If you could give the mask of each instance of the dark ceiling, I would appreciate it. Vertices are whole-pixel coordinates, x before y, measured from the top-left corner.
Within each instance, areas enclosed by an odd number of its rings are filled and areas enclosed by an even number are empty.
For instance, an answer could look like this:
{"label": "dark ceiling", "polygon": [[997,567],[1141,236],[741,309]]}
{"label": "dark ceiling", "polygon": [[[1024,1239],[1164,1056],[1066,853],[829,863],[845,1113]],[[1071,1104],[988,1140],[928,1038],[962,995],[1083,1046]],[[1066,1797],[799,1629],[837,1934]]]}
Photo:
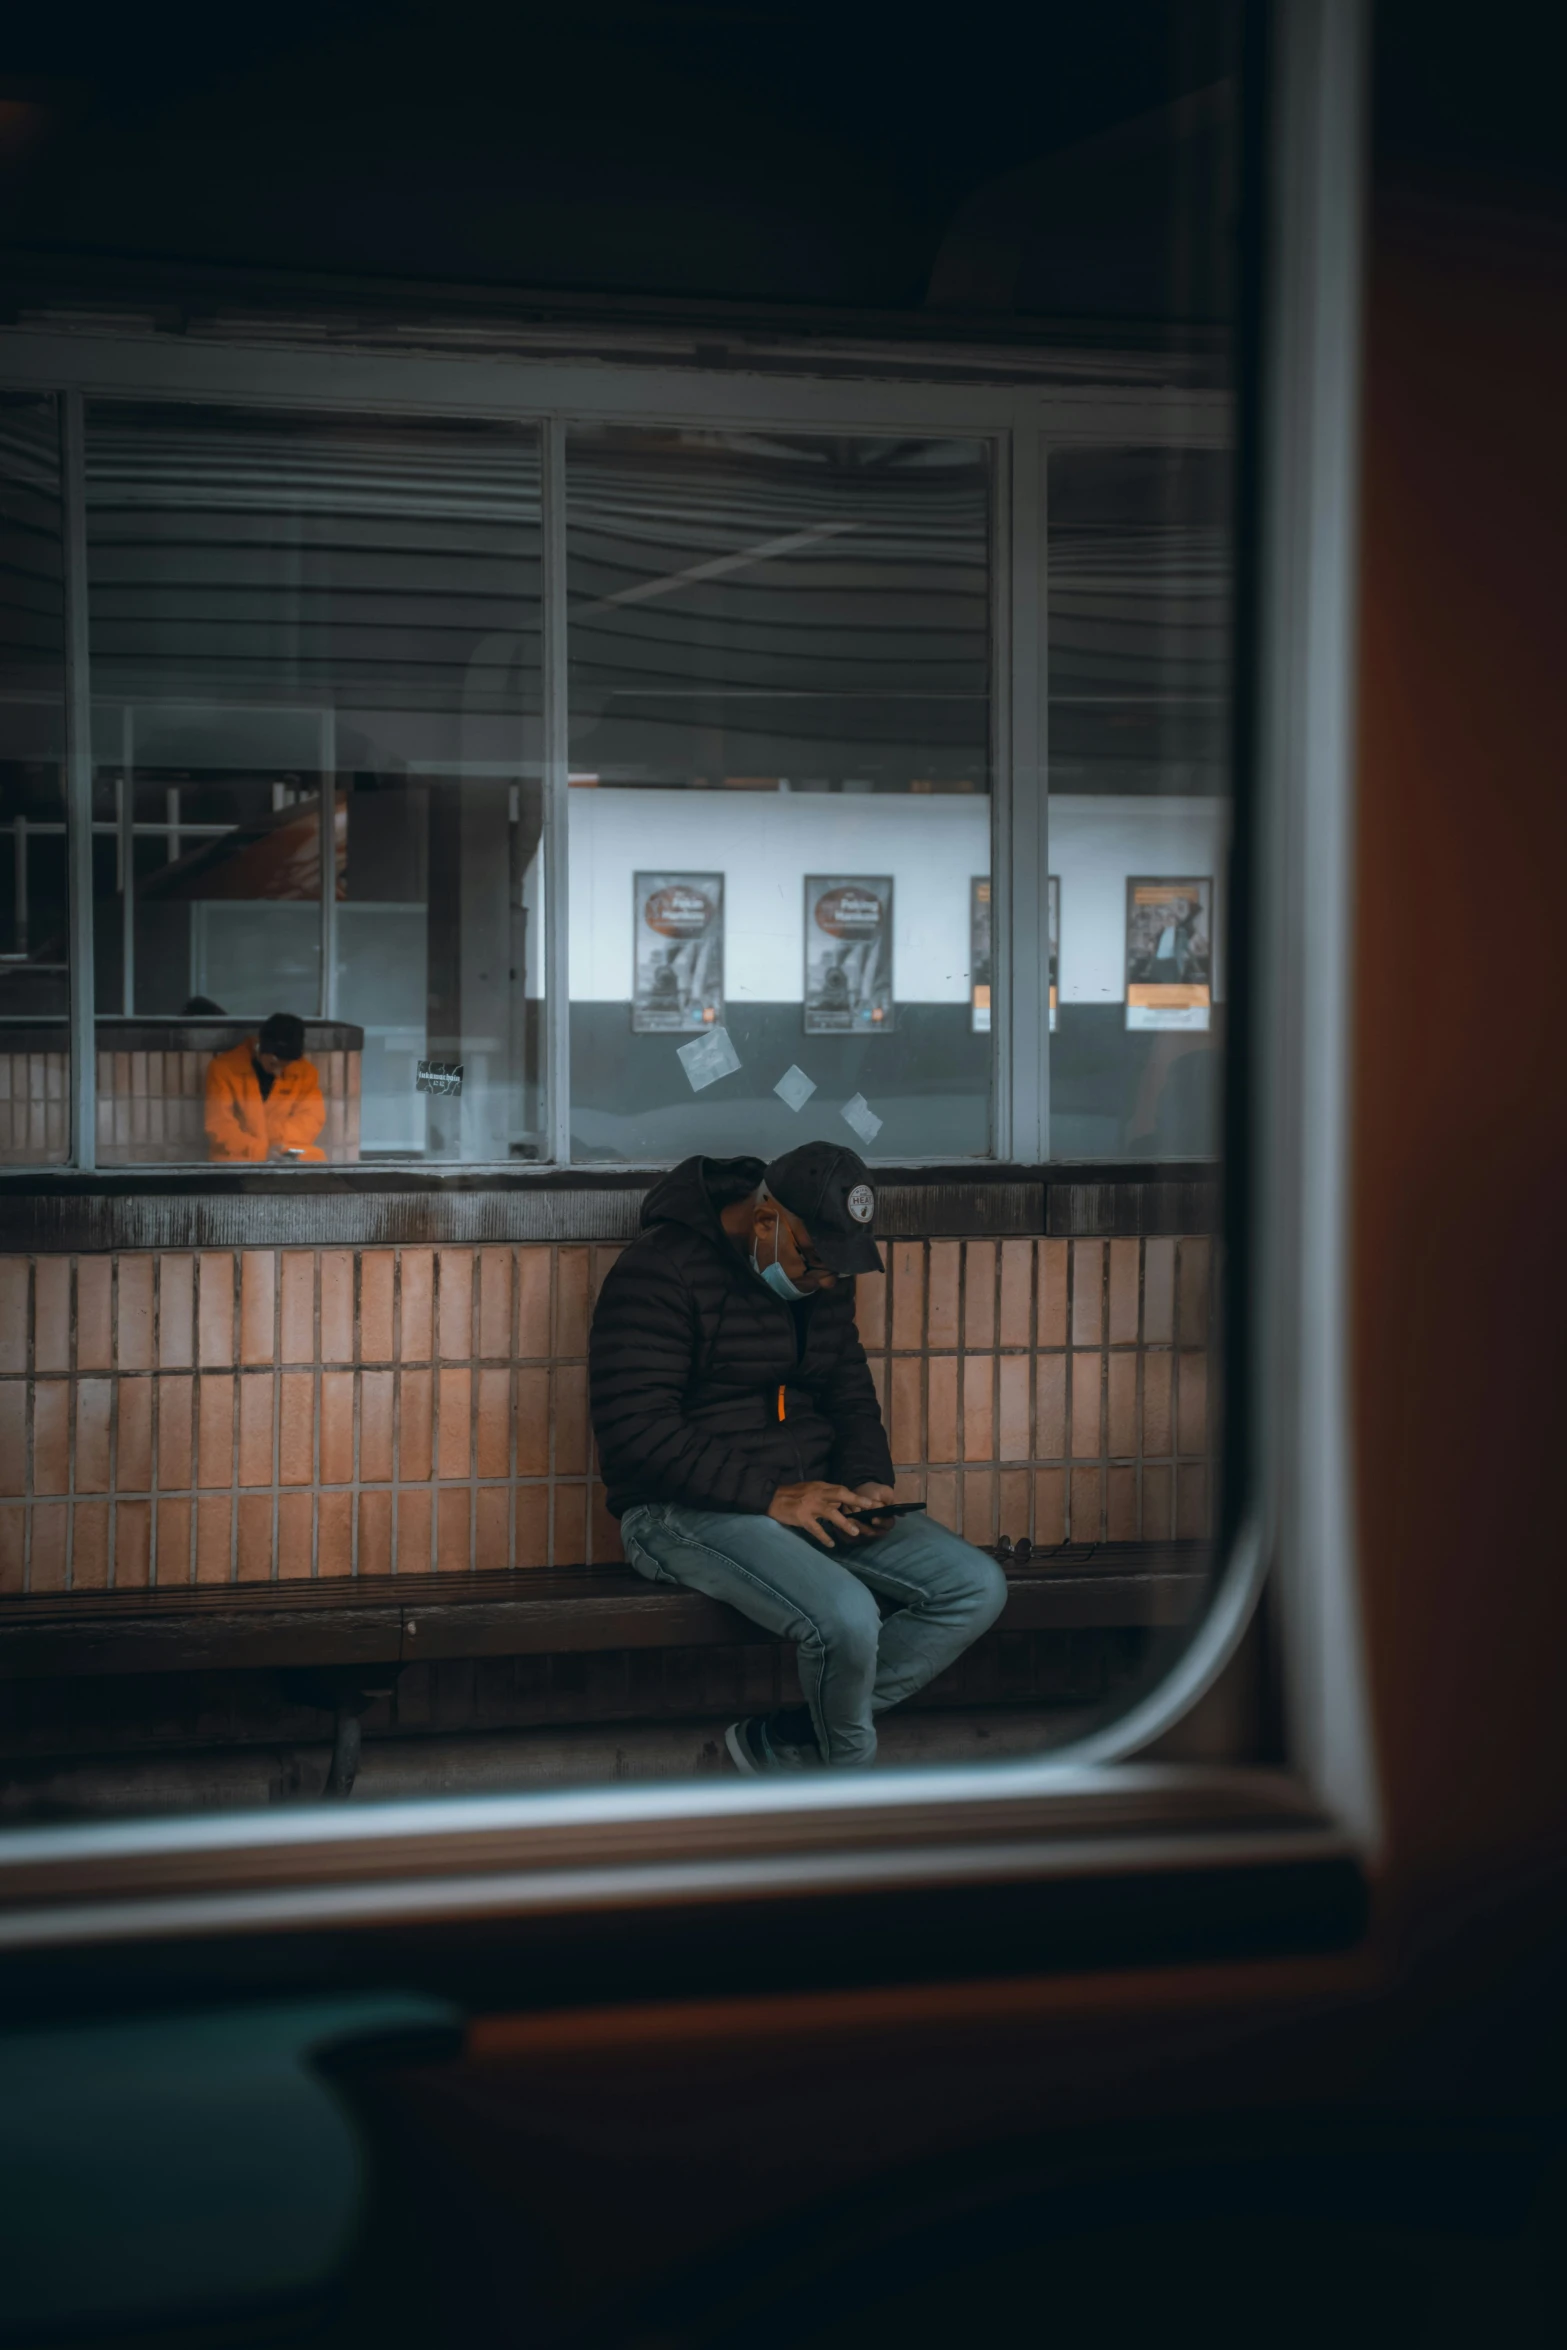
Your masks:
{"label": "dark ceiling", "polygon": [[[1207,115],[1195,134],[1172,102],[1219,84],[1233,63],[1237,9],[1225,0],[1094,0],[1094,4],[928,9],[798,0],[780,6],[589,0],[551,9],[468,0],[273,0],[265,9],[189,16],[87,5],[11,25],[0,88],[0,146],[8,161],[4,246],[23,287],[69,286],[194,267],[241,281],[259,273],[907,313],[922,308],[936,273],[946,307],[1139,314],[1171,307],[1212,316],[1227,300],[1223,267],[1165,286],[1172,179],[1195,135],[1212,190],[1228,134]],[[947,237],[997,182],[1013,190],[1000,233],[1016,245],[1042,207],[1066,269],[996,270],[993,250],[972,293]],[[1138,155],[1107,215],[1102,135],[1132,123]],[[1097,219],[1099,251],[1090,270],[1070,268],[1073,228]],[[1088,144],[1088,187],[1054,158]]]}
{"label": "dark ceiling", "polygon": [[[1221,322],[1231,310],[1235,71],[1245,0],[973,0],[961,8],[824,0],[678,5],[675,0],[278,0],[194,11],[80,0],[11,13],[0,47],[0,298],[12,306],[183,287],[206,299],[431,285],[490,301],[697,303],[1034,327],[1046,317],[1156,338]],[[1412,168],[1560,186],[1564,152],[1550,30],[1560,12],[1523,0],[1380,0],[1375,10],[1379,158],[1395,176]]]}

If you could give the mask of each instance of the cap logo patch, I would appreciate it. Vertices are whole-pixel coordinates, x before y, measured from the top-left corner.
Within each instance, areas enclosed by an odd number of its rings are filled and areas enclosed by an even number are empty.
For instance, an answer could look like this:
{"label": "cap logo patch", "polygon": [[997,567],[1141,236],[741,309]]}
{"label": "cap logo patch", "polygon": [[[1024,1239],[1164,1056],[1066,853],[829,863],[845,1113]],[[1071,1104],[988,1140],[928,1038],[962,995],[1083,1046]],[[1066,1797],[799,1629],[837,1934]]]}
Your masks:
{"label": "cap logo patch", "polygon": [[872,1219],[875,1209],[874,1193],[868,1184],[858,1183],[850,1190],[846,1202],[848,1213],[859,1224],[868,1224]]}

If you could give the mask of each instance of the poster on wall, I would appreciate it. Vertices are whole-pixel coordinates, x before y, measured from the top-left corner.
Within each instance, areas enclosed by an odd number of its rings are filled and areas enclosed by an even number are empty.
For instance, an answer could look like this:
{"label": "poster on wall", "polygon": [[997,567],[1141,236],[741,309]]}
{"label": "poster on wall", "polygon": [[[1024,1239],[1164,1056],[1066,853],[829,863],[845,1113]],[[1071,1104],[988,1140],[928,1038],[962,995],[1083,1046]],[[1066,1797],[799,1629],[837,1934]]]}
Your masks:
{"label": "poster on wall", "polygon": [[838,876],[805,876],[804,1027],[805,1034],[883,1033],[892,1031],[895,1011],[892,957],[893,882],[891,876]]}
{"label": "poster on wall", "polygon": [[1052,875],[1047,883],[1048,999],[1048,1025],[1051,1032],[1057,1030],[1059,991],[1060,890],[1060,878]]}
{"label": "poster on wall", "polygon": [[991,883],[989,876],[976,876],[971,878],[971,948],[970,953],[971,1029],[973,1033],[988,1033],[991,1027],[992,1011]]}
{"label": "poster on wall", "polygon": [[1128,1030],[1209,1029],[1212,998],[1212,880],[1129,878],[1127,884],[1126,951],[1126,1026]]}
{"label": "poster on wall", "polygon": [[634,1033],[690,1032],[722,1024],[724,1016],[724,876],[712,873],[637,872],[634,876],[634,911],[632,1028]]}

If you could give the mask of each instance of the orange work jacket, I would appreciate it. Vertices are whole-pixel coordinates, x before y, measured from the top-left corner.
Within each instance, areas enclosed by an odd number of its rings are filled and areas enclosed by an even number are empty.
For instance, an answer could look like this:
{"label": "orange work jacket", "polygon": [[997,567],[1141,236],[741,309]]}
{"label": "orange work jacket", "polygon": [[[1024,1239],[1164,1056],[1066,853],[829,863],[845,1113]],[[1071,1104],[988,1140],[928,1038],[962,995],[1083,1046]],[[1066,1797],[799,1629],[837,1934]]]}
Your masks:
{"label": "orange work jacket", "polygon": [[270,1149],[295,1149],[301,1158],[318,1162],[326,1156],[315,1140],[325,1123],[326,1109],[315,1066],[304,1056],[284,1067],[264,1101],[253,1061],[258,1040],[254,1036],[213,1057],[206,1074],[205,1119],[211,1161],[265,1161]]}

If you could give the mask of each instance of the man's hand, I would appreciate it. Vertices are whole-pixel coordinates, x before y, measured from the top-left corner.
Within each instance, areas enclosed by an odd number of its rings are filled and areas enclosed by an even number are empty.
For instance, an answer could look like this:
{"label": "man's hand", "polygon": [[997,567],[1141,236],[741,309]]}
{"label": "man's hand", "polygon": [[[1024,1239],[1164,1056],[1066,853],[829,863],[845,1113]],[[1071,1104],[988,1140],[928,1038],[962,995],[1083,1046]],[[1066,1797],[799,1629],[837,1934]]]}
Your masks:
{"label": "man's hand", "polygon": [[[856,1489],[862,1503],[871,1504],[889,1504],[895,1499],[893,1487],[874,1481],[863,1483]],[[863,1531],[870,1536],[885,1533],[895,1521],[888,1519],[865,1518],[860,1521]]]}
{"label": "man's hand", "polygon": [[[806,1532],[825,1549],[832,1549],[832,1540],[821,1532],[826,1525],[853,1539],[859,1539],[864,1529],[844,1512],[845,1505],[856,1506],[867,1497],[863,1488],[860,1492],[832,1482],[814,1481],[777,1488],[766,1514],[783,1524]],[[876,1488],[878,1496],[885,1489]]]}

